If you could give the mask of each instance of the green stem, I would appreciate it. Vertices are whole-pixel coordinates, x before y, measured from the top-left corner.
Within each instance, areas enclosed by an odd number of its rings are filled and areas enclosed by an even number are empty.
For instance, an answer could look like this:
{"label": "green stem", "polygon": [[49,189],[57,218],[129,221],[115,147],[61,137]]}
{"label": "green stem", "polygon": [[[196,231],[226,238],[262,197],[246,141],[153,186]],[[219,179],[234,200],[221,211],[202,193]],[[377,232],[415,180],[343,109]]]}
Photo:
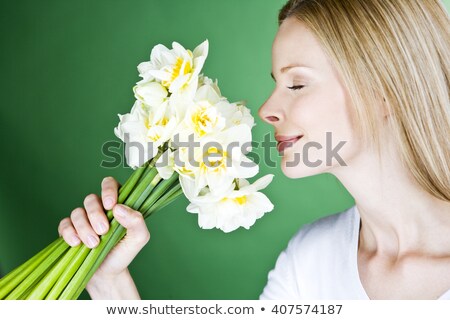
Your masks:
{"label": "green stem", "polygon": [[1,279],[0,280],[0,299],[4,298],[19,284],[29,275],[31,271],[45,259],[47,258],[54,248],[55,248],[63,242],[63,238],[58,238],[45,248],[21,265],[16,268]]}
{"label": "green stem", "polygon": [[134,188],[136,184],[142,176],[142,175],[148,166],[143,166],[136,169],[127,180],[123,186],[119,188],[119,192],[118,201],[119,203],[123,203]]}
{"label": "green stem", "polygon": [[137,210],[150,194],[154,188],[161,180],[161,178],[157,172],[156,168],[153,168],[149,173],[147,177],[137,186],[135,190],[130,197],[125,202],[125,204],[136,210]]}
{"label": "green stem", "polygon": [[74,275],[82,264],[86,257],[89,253],[91,249],[84,245],[80,245],[81,249],[77,253],[77,254],[71,262],[60,276],[58,280],[52,288],[51,290],[45,298],[47,300],[53,300],[58,299],[61,293],[65,288]]}
{"label": "green stem", "polygon": [[176,199],[181,195],[183,194],[183,189],[182,191],[181,186],[177,186],[170,190],[168,194],[166,194],[162,197],[152,206],[146,211],[144,215],[144,219],[148,218],[151,214],[161,209]]}
{"label": "green stem", "polygon": [[143,204],[139,207],[139,211],[143,214],[161,197],[164,193],[176,183],[179,184],[178,178],[178,174],[177,173],[173,173],[171,177],[161,182],[158,186],[147,198]]}
{"label": "green stem", "polygon": [[32,287],[40,280],[47,270],[52,267],[55,262],[66,252],[69,246],[65,241],[61,241],[53,251],[38,265],[36,263],[32,266],[36,268],[5,298],[8,300],[13,300],[20,299],[24,292],[28,289]]}
{"label": "green stem", "polygon": [[67,251],[61,259],[57,261],[50,271],[46,273],[46,274],[40,281],[33,289],[27,297],[27,299],[32,300],[41,300],[45,298],[47,294],[67,267],[78,253],[80,251],[81,245],[71,248]]}

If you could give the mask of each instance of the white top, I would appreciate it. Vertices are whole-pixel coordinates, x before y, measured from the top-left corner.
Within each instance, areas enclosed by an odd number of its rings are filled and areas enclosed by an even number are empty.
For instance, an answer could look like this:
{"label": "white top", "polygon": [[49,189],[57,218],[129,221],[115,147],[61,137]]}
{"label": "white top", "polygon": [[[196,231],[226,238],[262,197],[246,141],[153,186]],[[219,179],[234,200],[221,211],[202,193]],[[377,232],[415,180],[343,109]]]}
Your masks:
{"label": "white top", "polygon": [[[356,205],[343,212],[322,218],[310,224],[304,225],[290,240],[287,247],[278,257],[275,267],[268,275],[268,282],[259,298],[263,300],[270,299],[288,300],[293,299],[319,299],[342,300],[370,300],[361,283],[357,265],[357,258],[360,224],[360,216]],[[450,289],[440,296],[439,300],[450,299]]]}

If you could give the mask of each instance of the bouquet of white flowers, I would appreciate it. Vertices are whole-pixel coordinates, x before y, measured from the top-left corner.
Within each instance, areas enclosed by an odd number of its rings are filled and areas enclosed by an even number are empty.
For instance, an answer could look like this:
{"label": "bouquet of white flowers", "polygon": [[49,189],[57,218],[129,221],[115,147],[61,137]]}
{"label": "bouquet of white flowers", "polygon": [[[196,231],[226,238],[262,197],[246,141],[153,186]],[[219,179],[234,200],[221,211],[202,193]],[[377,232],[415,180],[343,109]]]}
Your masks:
{"label": "bouquet of white flowers", "polygon": [[[241,227],[248,228],[265,213],[272,210],[273,206],[269,199],[259,191],[270,183],[273,176],[267,175],[250,184],[246,179],[258,174],[258,166],[246,156],[251,150],[251,130],[254,125],[254,119],[242,102],[231,103],[221,95],[217,82],[200,73],[208,54],[208,41],[206,40],[193,51],[187,50],[177,42],[173,42],[171,50],[160,44],[151,49],[150,61],[139,63],[138,70],[142,78],[133,88],[136,100],[129,114],[119,115],[120,122],[113,132],[125,143],[127,164],[135,170],[119,190],[118,203],[123,203],[140,212],[146,218],[172,201],[183,193],[190,202],[186,211],[198,214],[199,227],[207,229],[218,228],[227,233]],[[111,227],[107,234],[101,236],[100,244],[93,250],[82,244],[72,248],[60,237],[33,257],[0,280],[0,299],[77,299],[93,274],[113,247],[124,237],[126,230],[114,219],[111,210],[107,212]]]}

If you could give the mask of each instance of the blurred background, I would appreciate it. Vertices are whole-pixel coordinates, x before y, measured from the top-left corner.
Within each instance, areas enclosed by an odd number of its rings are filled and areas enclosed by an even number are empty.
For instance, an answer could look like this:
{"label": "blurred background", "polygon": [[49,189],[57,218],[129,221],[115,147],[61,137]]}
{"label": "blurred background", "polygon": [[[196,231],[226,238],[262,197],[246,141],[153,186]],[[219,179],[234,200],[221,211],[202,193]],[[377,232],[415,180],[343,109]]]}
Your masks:
{"label": "blurred background", "polygon": [[[259,141],[274,129],[257,118],[257,110],[270,94],[275,84],[271,78],[271,44],[277,29],[277,13],[286,0],[261,1],[257,0],[199,0],[65,1],[57,0],[23,1],[2,1],[0,5],[0,71],[0,135],[1,139],[0,176],[0,273],[4,274],[25,261],[56,238],[59,221],[81,204],[88,193],[99,193],[102,178],[111,175],[123,183],[132,171],[124,165],[111,169],[101,167],[100,162],[107,159],[102,153],[102,145],[108,141],[119,141],[112,131],[118,122],[117,114],[128,113],[134,101],[132,87],[139,79],[136,67],[141,61],[148,61],[152,47],[159,43],[170,47],[173,40],[192,50],[205,39],[209,39],[210,49],[203,73],[213,79],[217,78],[223,95],[231,101],[246,100],[257,122],[252,139]],[[265,192],[276,207],[249,230],[242,229],[226,234],[219,230],[203,230],[198,227],[197,216],[186,212],[187,200],[179,199],[147,220],[152,239],[129,267],[143,299],[257,299],[267,281],[267,274],[274,266],[276,259],[294,233],[305,224],[324,216],[342,211],[354,205],[352,197],[334,176],[327,174],[295,180],[289,179],[282,174],[276,149],[270,154],[276,166],[260,162],[260,175],[274,173],[275,179]],[[450,8],[450,0],[444,0],[445,5]],[[257,153],[262,157],[262,149],[256,149]],[[85,292],[81,299],[90,299]]]}

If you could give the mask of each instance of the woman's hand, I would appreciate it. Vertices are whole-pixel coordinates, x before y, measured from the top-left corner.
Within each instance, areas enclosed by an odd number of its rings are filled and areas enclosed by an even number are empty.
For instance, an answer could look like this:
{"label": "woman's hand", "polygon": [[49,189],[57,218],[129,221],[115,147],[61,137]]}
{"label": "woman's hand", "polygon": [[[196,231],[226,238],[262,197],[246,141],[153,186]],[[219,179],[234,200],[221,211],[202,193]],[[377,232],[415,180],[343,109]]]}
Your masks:
{"label": "woman's hand", "polygon": [[113,213],[116,220],[127,229],[127,234],[110,252],[89,282],[86,288],[92,299],[140,299],[135,285],[128,271],[127,267],[151,237],[141,213],[117,202],[119,184],[113,177],[105,177],[102,182],[101,198],[94,194],[89,194],[84,200],[84,208],[77,208],[72,211],[71,215],[60,222],[58,232],[70,246],[77,246],[82,242],[91,249],[99,244],[99,235],[105,234],[109,229],[109,223],[104,209],[108,210],[113,209]]}

